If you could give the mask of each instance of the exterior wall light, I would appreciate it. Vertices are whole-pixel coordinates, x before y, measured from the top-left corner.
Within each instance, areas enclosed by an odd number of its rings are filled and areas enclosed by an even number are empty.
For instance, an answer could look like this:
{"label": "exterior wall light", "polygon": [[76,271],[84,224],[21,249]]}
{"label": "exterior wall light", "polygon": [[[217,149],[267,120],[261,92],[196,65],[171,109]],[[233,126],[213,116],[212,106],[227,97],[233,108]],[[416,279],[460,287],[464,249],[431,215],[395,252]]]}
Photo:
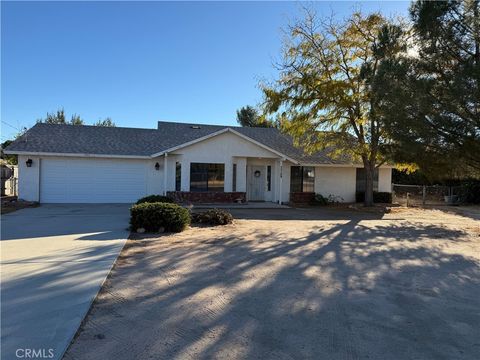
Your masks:
{"label": "exterior wall light", "polygon": [[160,169],[160,165],[157,161],[155,165],[155,170],[159,171],[158,170]]}
{"label": "exterior wall light", "polygon": [[33,162],[32,159],[28,159],[26,162],[26,166],[29,167],[31,167]]}

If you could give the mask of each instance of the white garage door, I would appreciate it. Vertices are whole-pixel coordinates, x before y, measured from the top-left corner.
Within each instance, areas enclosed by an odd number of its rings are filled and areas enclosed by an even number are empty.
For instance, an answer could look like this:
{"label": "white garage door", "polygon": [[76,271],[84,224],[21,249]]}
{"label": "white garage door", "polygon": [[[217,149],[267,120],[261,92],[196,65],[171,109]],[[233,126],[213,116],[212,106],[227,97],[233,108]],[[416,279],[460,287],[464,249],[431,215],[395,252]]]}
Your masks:
{"label": "white garage door", "polygon": [[146,162],[135,160],[91,159],[71,159],[42,159],[40,173],[40,202],[45,203],[130,203],[146,195]]}

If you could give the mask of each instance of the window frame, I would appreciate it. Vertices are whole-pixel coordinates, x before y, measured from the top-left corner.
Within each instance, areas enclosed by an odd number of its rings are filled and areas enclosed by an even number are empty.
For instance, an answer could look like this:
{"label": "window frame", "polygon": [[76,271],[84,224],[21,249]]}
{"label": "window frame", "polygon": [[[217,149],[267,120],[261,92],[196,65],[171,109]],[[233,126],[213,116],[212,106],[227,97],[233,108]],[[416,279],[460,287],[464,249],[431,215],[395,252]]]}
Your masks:
{"label": "window frame", "polygon": [[[190,192],[225,192],[225,163],[203,163],[191,162],[190,165]],[[221,187],[217,185],[217,186],[210,185],[212,181],[211,176],[213,175],[217,176],[221,175],[220,177]],[[200,183],[205,183],[205,187],[196,186],[192,186],[192,179],[200,177],[200,181],[195,179],[195,182]]]}
{"label": "window frame", "polygon": [[[311,166],[290,166],[290,192],[292,193],[296,192],[305,193],[303,192],[314,193],[315,191],[315,167]],[[313,176],[308,176],[309,171],[313,171]],[[294,171],[296,177],[294,179]]]}

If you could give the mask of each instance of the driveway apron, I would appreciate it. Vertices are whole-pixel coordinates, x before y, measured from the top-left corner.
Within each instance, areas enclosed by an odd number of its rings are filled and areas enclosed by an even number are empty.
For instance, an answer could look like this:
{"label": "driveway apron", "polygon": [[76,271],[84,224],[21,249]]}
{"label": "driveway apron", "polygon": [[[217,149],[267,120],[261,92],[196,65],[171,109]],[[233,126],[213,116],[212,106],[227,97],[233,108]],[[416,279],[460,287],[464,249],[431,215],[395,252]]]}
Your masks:
{"label": "driveway apron", "polygon": [[128,236],[128,204],[56,205],[47,205],[36,208],[28,208],[2,216],[1,227],[1,359],[9,359],[34,357],[41,358],[60,359],[71,341],[125,243]]}

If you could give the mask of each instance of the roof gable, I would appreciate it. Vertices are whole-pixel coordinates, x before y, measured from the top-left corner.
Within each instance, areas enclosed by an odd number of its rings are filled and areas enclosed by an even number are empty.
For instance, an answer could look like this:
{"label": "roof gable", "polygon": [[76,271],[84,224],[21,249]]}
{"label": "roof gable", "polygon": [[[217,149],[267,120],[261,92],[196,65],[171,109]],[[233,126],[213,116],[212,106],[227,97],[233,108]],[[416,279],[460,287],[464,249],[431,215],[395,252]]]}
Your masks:
{"label": "roof gable", "polygon": [[[174,153],[192,147],[206,145],[211,147],[210,143],[219,143],[214,146],[224,146],[226,145],[224,136],[230,135],[236,138],[242,144],[242,148],[237,148],[235,152],[238,156],[255,157],[279,157],[290,161],[294,163],[298,162],[285,154],[281,153],[238,132],[228,127],[195,140],[172,148],[166,149],[163,151],[152,155],[152,157],[160,156],[166,153]],[[245,151],[244,146],[246,145],[251,149],[256,149],[252,151]],[[229,141],[231,146],[236,145],[231,141],[235,139],[230,138],[227,142]]]}

